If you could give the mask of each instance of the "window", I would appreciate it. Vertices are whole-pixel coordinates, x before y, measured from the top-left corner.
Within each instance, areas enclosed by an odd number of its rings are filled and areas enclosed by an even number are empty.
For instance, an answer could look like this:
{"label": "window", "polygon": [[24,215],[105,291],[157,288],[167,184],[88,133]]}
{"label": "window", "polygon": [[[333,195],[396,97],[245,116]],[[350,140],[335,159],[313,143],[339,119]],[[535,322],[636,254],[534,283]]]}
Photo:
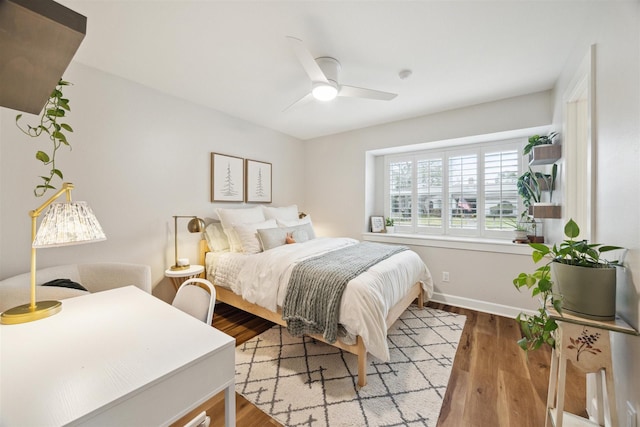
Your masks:
{"label": "window", "polygon": [[512,232],[522,209],[517,190],[517,179],[522,173],[522,139],[498,142],[486,143],[385,156],[386,177],[385,186],[385,215],[395,219],[396,232],[501,238],[512,238]]}

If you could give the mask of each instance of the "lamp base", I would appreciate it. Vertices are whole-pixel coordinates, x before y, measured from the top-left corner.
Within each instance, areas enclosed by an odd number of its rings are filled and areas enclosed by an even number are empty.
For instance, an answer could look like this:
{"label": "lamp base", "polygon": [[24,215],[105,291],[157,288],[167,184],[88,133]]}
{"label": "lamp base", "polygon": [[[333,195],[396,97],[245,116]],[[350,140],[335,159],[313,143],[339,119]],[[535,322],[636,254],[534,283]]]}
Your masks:
{"label": "lamp base", "polygon": [[35,309],[31,308],[30,304],[26,304],[11,308],[0,314],[0,323],[5,325],[25,323],[42,319],[53,315],[60,312],[62,303],[59,301],[48,300],[48,301],[37,301]]}
{"label": "lamp base", "polygon": [[185,270],[191,267],[190,266],[188,263],[187,265],[183,265],[177,266],[179,265],[174,265],[170,267],[170,270],[174,271]]}

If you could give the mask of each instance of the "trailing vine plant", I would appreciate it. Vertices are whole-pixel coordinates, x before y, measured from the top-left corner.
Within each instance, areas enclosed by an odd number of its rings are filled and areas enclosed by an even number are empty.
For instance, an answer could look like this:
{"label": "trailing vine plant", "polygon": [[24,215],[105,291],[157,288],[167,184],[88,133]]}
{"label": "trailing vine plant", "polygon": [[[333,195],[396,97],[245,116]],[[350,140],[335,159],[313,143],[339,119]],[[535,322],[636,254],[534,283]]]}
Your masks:
{"label": "trailing vine plant", "polygon": [[43,133],[47,134],[52,145],[50,153],[39,150],[36,153],[35,157],[45,165],[51,167],[48,176],[40,176],[43,182],[35,187],[34,194],[39,197],[45,194],[47,190],[57,188],[50,183],[56,176],[63,180],[63,174],[61,170],[56,167],[56,152],[64,145],[71,148],[64,132],[74,132],[70,125],[60,122],[66,115],[66,111],[70,111],[69,103],[69,99],[65,98],[62,91],[63,86],[67,86],[71,83],[60,79],[56,87],[52,92],[44,107],[41,115],[39,124],[35,126],[27,124],[25,129],[19,122],[23,114],[16,115],[16,125],[22,132],[31,137],[40,137]]}

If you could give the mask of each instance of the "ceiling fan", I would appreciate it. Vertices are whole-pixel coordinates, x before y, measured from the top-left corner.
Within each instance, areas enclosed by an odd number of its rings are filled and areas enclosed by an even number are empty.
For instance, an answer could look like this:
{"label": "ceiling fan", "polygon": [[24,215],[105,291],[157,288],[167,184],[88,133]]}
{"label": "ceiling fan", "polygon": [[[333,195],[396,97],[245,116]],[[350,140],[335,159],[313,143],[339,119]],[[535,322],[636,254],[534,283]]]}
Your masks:
{"label": "ceiling fan", "polygon": [[291,36],[287,36],[297,57],[311,81],[311,91],[306,95],[287,107],[284,111],[296,106],[304,104],[314,99],[322,101],[329,101],[337,97],[350,97],[371,99],[378,100],[393,100],[398,94],[339,84],[338,80],[338,76],[341,66],[337,59],[330,57],[324,57],[314,58],[310,53],[301,40]]}

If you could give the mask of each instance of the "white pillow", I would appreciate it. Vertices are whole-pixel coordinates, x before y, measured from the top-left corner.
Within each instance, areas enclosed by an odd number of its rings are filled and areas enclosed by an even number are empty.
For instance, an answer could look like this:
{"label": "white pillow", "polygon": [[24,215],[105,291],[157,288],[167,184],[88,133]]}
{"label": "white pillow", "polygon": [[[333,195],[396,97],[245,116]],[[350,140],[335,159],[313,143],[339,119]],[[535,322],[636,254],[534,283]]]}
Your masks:
{"label": "white pillow", "polygon": [[283,227],[291,227],[299,225],[307,224],[311,224],[311,219],[310,215],[308,215],[303,218],[300,219],[296,217],[297,218],[291,219],[277,219],[278,226]]}
{"label": "white pillow", "polygon": [[284,207],[271,207],[262,205],[263,212],[266,219],[287,220],[294,220],[298,219],[299,214],[297,205],[294,204],[290,206]]}
{"label": "white pillow", "polygon": [[234,225],[234,229],[241,245],[243,253],[252,254],[258,253],[262,251],[262,246],[259,238],[257,232],[262,229],[277,228],[277,224],[275,219],[271,219],[266,221],[258,223]]}
{"label": "white pillow", "polygon": [[216,252],[225,251],[229,249],[229,241],[227,236],[222,227],[221,223],[216,222],[207,225],[204,232],[204,236],[210,250]]}
{"label": "white pillow", "polygon": [[233,230],[234,225],[256,223],[266,221],[261,206],[257,206],[252,208],[243,208],[231,209],[219,208],[215,210],[222,224],[222,226],[229,240],[230,250],[234,252],[242,252],[242,247],[234,229]]}

